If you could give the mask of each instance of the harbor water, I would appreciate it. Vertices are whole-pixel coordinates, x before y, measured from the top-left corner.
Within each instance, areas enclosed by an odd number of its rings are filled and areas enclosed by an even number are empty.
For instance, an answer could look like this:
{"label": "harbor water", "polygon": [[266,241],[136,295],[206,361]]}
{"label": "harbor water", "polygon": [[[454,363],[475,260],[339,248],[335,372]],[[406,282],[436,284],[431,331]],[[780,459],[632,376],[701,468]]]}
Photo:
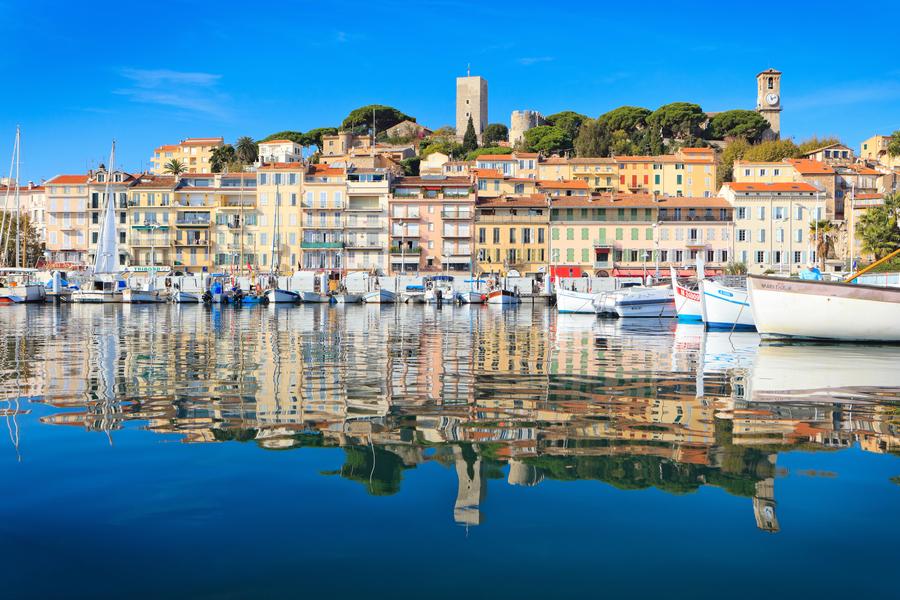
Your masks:
{"label": "harbor water", "polygon": [[21,305],[0,307],[0,563],[3,598],[494,597],[728,598],[886,596],[896,593],[897,541],[900,531],[900,346],[761,344],[756,333],[704,332],[702,326],[651,319],[600,320],[591,315],[560,315],[546,306],[327,305],[223,307],[168,305]]}

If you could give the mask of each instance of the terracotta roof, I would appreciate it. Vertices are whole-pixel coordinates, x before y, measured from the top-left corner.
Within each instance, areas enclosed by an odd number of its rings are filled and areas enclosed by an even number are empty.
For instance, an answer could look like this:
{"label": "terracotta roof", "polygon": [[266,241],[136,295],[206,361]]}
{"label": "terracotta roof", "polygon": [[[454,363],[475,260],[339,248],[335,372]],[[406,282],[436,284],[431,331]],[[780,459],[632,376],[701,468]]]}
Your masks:
{"label": "terracotta roof", "polygon": [[182,141],[182,145],[188,146],[203,145],[207,145],[224,144],[224,138],[220,137],[213,137],[211,138],[188,138]]}
{"label": "terracotta roof", "polygon": [[138,179],[133,186],[135,188],[158,188],[163,187],[170,188],[174,188],[176,183],[176,178],[173,176],[164,176],[158,175],[144,174],[138,176]]}
{"label": "terracotta roof", "polygon": [[164,145],[159,147],[154,151],[159,152],[170,151],[175,150],[179,150],[181,146],[175,145]]}
{"label": "terracotta roof", "polygon": [[661,162],[657,159],[660,157],[650,156],[637,156],[613,156],[614,160],[618,162]]}
{"label": "terracotta roof", "polygon": [[850,169],[861,175],[880,175],[880,172],[865,165],[859,164],[854,164],[849,166]]}
{"label": "terracotta roof", "polygon": [[522,207],[536,207],[547,208],[547,200],[545,196],[541,194],[533,194],[526,196],[507,196],[496,198],[478,198],[476,204],[476,208],[500,208],[509,207],[513,208]]}
{"label": "terracotta roof", "polygon": [[602,157],[583,157],[579,158],[574,158],[566,160],[567,159],[558,159],[569,164],[607,164],[611,165],[617,162],[614,158]]}
{"label": "terracotta roof", "polygon": [[436,186],[461,187],[471,187],[471,183],[468,177],[463,177],[425,178],[414,176],[402,177],[395,180],[395,187],[413,186],[422,187]]}
{"label": "terracotta roof", "polygon": [[543,161],[542,160],[543,164],[569,164],[569,159],[564,158],[556,156],[547,159]]}
{"label": "terracotta roof", "polygon": [[836,143],[828,145],[822,147],[811,150],[803,154],[803,156],[808,156],[826,149],[830,149],[836,147],[847,148],[848,150],[852,150],[847,146],[840,143]]}
{"label": "terracotta roof", "polygon": [[787,162],[791,164],[798,173],[807,175],[818,174],[834,174],[835,172],[832,167],[823,162],[809,159],[788,159]]}
{"label": "terracotta roof", "polygon": [[88,182],[88,175],[57,175],[46,182],[46,185],[63,184],[83,184]]}
{"label": "terracotta roof", "polygon": [[516,160],[514,156],[510,154],[485,154],[476,158],[477,162],[504,161],[512,161]]}
{"label": "terracotta roof", "polygon": [[539,153],[526,153],[522,152],[524,153],[514,153],[514,156],[518,158],[535,158],[539,157]]}
{"label": "terracotta roof", "polygon": [[473,173],[478,177],[485,178],[503,178],[503,174],[498,171],[493,169],[472,169]]}
{"label": "terracotta roof", "polygon": [[868,193],[866,194],[856,194],[854,199],[860,199],[864,200],[873,199],[882,199],[884,194],[878,193]]}
{"label": "terracotta roof", "polygon": [[277,144],[290,143],[296,143],[291,140],[283,139],[277,139],[275,140],[271,140],[263,142],[259,142],[258,146],[259,145]]}
{"label": "terracotta roof", "polygon": [[566,180],[560,181],[540,180],[536,182],[539,188],[564,189],[588,189],[588,185],[586,181],[582,180]]}
{"label": "terracotta roof", "polygon": [[555,198],[551,201],[554,207],[637,208],[730,208],[731,204],[724,198],[718,197],[669,197],[659,196],[655,198],[649,194],[620,194],[599,194],[588,197],[570,196]]}
{"label": "terracotta roof", "polygon": [[300,162],[295,162],[291,163],[265,163],[259,166],[259,170],[289,170],[306,171],[307,166]]}
{"label": "terracotta roof", "polygon": [[765,183],[745,183],[727,182],[722,187],[728,187],[734,191],[739,192],[816,192],[817,188],[807,183],[801,182]]}
{"label": "terracotta roof", "polygon": [[693,148],[688,147],[684,148],[680,148],[680,152],[685,153],[712,153],[714,152],[712,148]]}

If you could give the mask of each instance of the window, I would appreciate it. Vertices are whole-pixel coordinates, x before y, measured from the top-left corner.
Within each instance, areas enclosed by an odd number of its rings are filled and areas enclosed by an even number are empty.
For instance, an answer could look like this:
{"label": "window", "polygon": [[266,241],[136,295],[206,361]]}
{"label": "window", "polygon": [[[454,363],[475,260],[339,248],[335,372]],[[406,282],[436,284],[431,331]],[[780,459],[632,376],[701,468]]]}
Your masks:
{"label": "window", "polygon": [[799,228],[795,230],[794,237],[794,241],[797,242],[802,242],[803,240],[803,230]]}
{"label": "window", "polygon": [[581,240],[586,241],[584,240],[589,240],[589,229],[587,228],[581,228]]}
{"label": "window", "polygon": [[551,231],[552,240],[559,240],[559,229],[554,227]]}
{"label": "window", "polygon": [[531,232],[533,231],[529,228],[522,228],[522,242],[525,244],[530,244],[532,241],[532,237]]}
{"label": "window", "polygon": [[773,260],[774,264],[778,264],[782,263],[782,251],[778,250],[777,250],[773,252]]}
{"label": "window", "polygon": [[773,176],[780,176],[780,169],[776,168],[774,169],[773,170]]}
{"label": "window", "polygon": [[764,206],[760,206],[759,208],[758,206],[758,219],[761,220],[765,220],[765,208]]}
{"label": "window", "polygon": [[638,240],[639,238],[639,232],[638,228],[631,228],[631,240]]}
{"label": "window", "polygon": [[[778,228],[775,232],[775,241],[779,243],[785,242],[784,241],[784,229],[782,228]],[[779,262],[781,261],[777,261],[775,262]]]}
{"label": "window", "polygon": [[516,229],[511,227],[509,230],[509,243],[511,244],[515,244],[516,242]]}
{"label": "window", "polygon": [[749,177],[751,176],[751,169],[744,169],[744,176]]}
{"label": "window", "polygon": [[616,228],[616,234],[615,232],[616,238],[616,240],[623,240],[623,229],[621,228]]}
{"label": "window", "polygon": [[650,228],[646,228],[645,231],[645,240],[650,241],[654,240],[654,231],[652,227]]}
{"label": "window", "polygon": [[746,242],[747,240],[747,230],[745,229],[738,229],[737,232],[737,241],[742,242]]}
{"label": "window", "polygon": [[793,261],[796,265],[797,264],[802,262],[802,252],[800,251],[794,251],[793,254]]}
{"label": "window", "polygon": [[765,252],[763,251],[757,251],[755,254],[755,261],[760,264],[765,263]]}
{"label": "window", "polygon": [[500,242],[500,228],[496,227],[494,228],[493,229],[492,236],[492,240],[494,244],[499,244]]}
{"label": "window", "polygon": [[747,217],[747,208],[745,207],[738,207],[736,210],[736,219],[746,219]]}
{"label": "window", "polygon": [[479,244],[484,244],[486,241],[486,232],[485,228],[479,228],[478,239]]}
{"label": "window", "polygon": [[544,229],[539,227],[537,231],[538,235],[538,243],[542,245],[545,241]]}
{"label": "window", "polygon": [[566,258],[567,262],[573,262],[574,260],[574,249],[570,248],[566,250]]}
{"label": "window", "polygon": [[766,174],[767,172],[765,168],[761,168],[759,171],[759,175],[762,177],[766,176]]}
{"label": "window", "polygon": [[786,211],[785,207],[781,206],[773,207],[773,219],[780,220],[786,218]]}
{"label": "window", "polygon": [[759,229],[758,232],[758,237],[757,241],[761,243],[766,241],[766,230],[764,229]]}
{"label": "window", "polygon": [[566,228],[566,239],[569,240],[574,240],[574,228]]}

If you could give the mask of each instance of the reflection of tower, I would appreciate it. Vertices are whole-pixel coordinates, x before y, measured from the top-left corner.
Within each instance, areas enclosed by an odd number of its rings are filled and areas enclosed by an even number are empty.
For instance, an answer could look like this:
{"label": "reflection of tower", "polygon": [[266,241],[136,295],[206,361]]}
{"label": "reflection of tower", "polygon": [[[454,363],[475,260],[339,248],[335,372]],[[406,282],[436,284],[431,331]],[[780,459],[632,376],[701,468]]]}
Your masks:
{"label": "reflection of tower", "polygon": [[[778,532],[780,529],[775,511],[776,502],[774,496],[774,477],[769,477],[759,481],[755,485],[755,493],[753,499],[753,504],[754,514],[758,528],[770,532]],[[768,460],[774,465],[775,455],[771,455]]]}
{"label": "reflection of tower", "polygon": [[456,523],[466,525],[481,525],[481,515],[479,506],[486,494],[486,485],[482,477],[482,462],[480,457],[470,450],[472,456],[468,457],[464,455],[464,449],[460,446],[453,446],[453,452],[458,480],[458,493],[454,508],[454,519]]}
{"label": "reflection of tower", "polygon": [[517,485],[529,487],[539,484],[544,478],[542,473],[534,466],[512,458],[509,462],[509,468],[508,483],[511,485]]}

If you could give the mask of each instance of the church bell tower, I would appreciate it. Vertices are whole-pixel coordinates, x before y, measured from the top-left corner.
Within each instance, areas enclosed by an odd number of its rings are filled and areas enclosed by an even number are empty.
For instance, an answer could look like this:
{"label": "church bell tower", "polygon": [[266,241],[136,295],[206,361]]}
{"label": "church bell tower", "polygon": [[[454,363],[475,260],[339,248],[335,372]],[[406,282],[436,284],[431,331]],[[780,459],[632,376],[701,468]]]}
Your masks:
{"label": "church bell tower", "polygon": [[764,137],[768,139],[780,139],[780,114],[782,109],[781,102],[780,82],[782,73],[774,69],[770,68],[757,75],[757,100],[756,109],[766,120],[769,124],[769,129]]}

